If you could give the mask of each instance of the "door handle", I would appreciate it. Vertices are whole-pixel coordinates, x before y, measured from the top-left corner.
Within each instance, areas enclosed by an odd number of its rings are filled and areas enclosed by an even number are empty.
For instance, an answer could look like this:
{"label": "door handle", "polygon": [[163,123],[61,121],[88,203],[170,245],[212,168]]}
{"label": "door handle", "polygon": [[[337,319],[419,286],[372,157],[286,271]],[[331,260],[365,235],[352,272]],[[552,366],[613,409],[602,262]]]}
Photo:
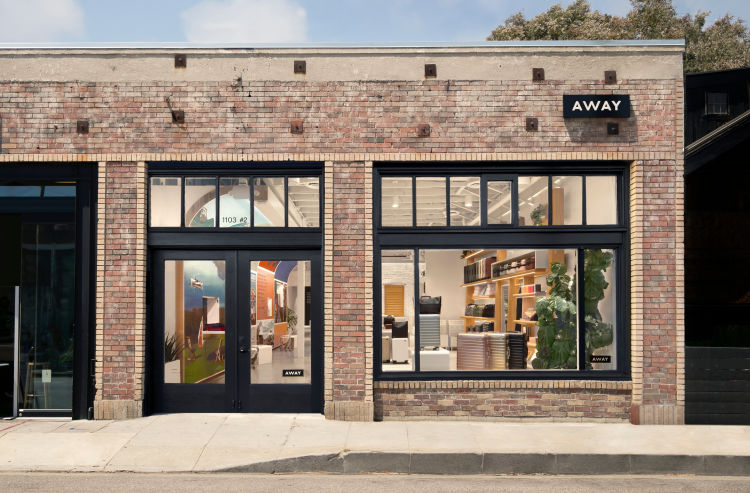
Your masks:
{"label": "door handle", "polygon": [[242,345],[240,346],[239,347],[239,352],[242,353],[248,353],[248,347],[243,345]]}
{"label": "door handle", "polygon": [[247,343],[247,338],[243,336],[242,335],[239,339],[238,344],[238,348],[240,353],[248,353],[249,349]]}

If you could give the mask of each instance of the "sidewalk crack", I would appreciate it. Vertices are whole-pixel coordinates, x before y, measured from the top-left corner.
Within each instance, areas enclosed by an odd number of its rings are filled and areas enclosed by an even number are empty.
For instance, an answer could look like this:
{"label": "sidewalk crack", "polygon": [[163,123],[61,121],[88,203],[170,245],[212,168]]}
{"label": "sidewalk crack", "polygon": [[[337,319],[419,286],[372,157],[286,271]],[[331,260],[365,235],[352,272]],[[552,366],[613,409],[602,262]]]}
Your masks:
{"label": "sidewalk crack", "polygon": [[209,439],[205,443],[201,449],[201,451],[191,468],[191,471],[195,472],[196,467],[203,455],[207,447],[207,446],[216,435],[218,431],[227,421],[229,416],[224,416],[223,421],[218,425]]}

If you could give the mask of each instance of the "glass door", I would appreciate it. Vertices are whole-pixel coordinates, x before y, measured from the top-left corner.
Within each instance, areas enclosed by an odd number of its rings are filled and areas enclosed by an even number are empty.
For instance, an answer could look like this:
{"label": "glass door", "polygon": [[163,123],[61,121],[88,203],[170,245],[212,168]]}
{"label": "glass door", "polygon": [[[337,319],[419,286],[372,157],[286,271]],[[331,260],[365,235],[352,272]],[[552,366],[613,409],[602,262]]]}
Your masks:
{"label": "glass door", "polygon": [[235,351],[236,326],[235,275],[236,256],[234,252],[170,252],[157,252],[154,259],[154,290],[152,302],[154,317],[154,328],[151,344],[153,367],[154,405],[157,412],[218,412],[235,410],[238,402],[234,395],[236,358]]}
{"label": "glass door", "polygon": [[319,255],[294,252],[200,251],[158,251],[153,255],[153,327],[151,344],[152,360],[153,410],[159,412],[261,412],[318,412],[321,408],[322,339],[320,323]]}
{"label": "glass door", "polygon": [[260,412],[319,412],[321,408],[322,338],[320,321],[319,252],[278,252],[241,252],[239,266],[242,277],[240,290],[245,310],[241,316],[240,348],[249,347],[249,357],[240,370],[240,399],[249,410]]}

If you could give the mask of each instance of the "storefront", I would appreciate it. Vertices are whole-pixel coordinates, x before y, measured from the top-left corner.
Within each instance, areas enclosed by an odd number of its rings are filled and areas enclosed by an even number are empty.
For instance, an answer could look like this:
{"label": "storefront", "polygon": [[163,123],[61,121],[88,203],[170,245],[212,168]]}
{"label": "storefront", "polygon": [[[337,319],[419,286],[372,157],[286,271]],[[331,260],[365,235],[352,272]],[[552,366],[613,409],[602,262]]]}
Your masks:
{"label": "storefront", "polygon": [[77,373],[95,383],[87,404],[96,419],[126,418],[156,412],[322,412],[331,419],[519,419],[631,421],[637,423],[682,423],[684,411],[684,346],[682,176],[682,43],[673,41],[505,43],[398,47],[208,48],[185,47],[7,48],[0,50],[0,73],[11,75],[0,86],[0,162],[34,173],[43,161],[78,162],[96,178],[95,248],[87,254],[95,281],[92,306],[80,308],[94,320],[92,338],[78,338],[92,354]]}
{"label": "storefront", "polygon": [[0,393],[0,417],[67,416],[86,418],[91,391],[91,380],[88,372],[91,319],[91,202],[91,169],[84,166],[49,165],[36,167],[32,170],[23,165],[7,164],[0,169],[0,221],[5,238],[3,242],[3,265],[0,271],[0,304],[2,311],[0,330],[0,371],[2,386]]}

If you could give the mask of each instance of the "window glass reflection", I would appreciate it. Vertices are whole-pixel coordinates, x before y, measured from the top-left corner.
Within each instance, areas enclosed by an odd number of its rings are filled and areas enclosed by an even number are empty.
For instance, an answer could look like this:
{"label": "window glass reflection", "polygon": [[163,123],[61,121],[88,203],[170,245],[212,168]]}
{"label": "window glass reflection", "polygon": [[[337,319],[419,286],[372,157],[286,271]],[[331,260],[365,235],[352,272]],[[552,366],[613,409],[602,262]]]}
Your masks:
{"label": "window glass reflection", "polygon": [[480,225],[480,179],[477,175],[476,177],[450,177],[450,222],[451,226],[476,226]]}
{"label": "window glass reflection", "polygon": [[311,291],[311,261],[277,261],[253,261],[250,268],[251,352],[251,384],[288,384],[311,383]]}
{"label": "window glass reflection", "polygon": [[[382,295],[382,319],[381,362],[383,371],[409,371],[414,365],[415,351],[419,350],[419,371],[560,370],[578,370],[577,274],[578,249],[476,249],[468,248],[451,250],[420,249],[416,260],[411,250],[381,250]],[[417,299],[413,300],[415,267],[420,274]]]}
{"label": "window glass reflection", "polygon": [[519,176],[518,181],[519,211],[519,225],[524,226],[545,226],[549,224],[548,211],[548,176],[533,177]]}
{"label": "window glass reflection", "polygon": [[219,227],[250,227],[250,184],[248,178],[220,178],[220,200],[219,204],[220,216]]}
{"label": "window glass reflection", "polygon": [[487,208],[488,224],[511,224],[512,220],[512,189],[511,191],[512,182],[508,181],[498,181],[490,180],[487,184]]}
{"label": "window glass reflection", "polygon": [[[185,179],[185,227],[212,227],[216,225],[216,178],[212,177],[189,177]],[[170,205],[174,207],[175,203]]]}
{"label": "window glass reflection", "polygon": [[223,384],[225,380],[225,286],[225,262],[220,260],[199,260],[195,261],[169,260],[164,262],[164,383],[200,383]]}
{"label": "window glass reflection", "polygon": [[284,179],[280,177],[266,177],[262,178],[254,178],[253,183],[254,205],[254,221],[253,225],[256,227],[284,227],[285,223],[285,196]]}
{"label": "window glass reflection", "polygon": [[288,180],[288,198],[289,202],[288,209],[288,227],[319,227],[319,219],[320,215],[319,206],[319,177],[290,177]]}
{"label": "window glass reflection", "polygon": [[614,250],[602,249],[590,249],[584,251],[584,281],[585,285],[584,298],[585,311],[584,316],[584,321],[586,332],[586,360],[587,368],[598,370],[612,370],[616,369],[616,291],[614,280],[615,267],[614,262]]}
{"label": "window glass reflection", "polygon": [[582,196],[583,184],[583,178],[579,176],[556,176],[552,178],[553,183],[552,194],[552,202],[553,224],[558,225],[582,225],[582,208],[583,200]]}
{"label": "window glass reflection", "polygon": [[615,176],[586,176],[586,223],[592,225],[617,224],[617,180]]}
{"label": "window glass reflection", "polygon": [[181,178],[177,177],[151,177],[150,182],[150,225],[153,227],[179,227],[181,224],[181,205],[182,199],[181,182]]}
{"label": "window glass reflection", "polygon": [[412,226],[412,178],[408,177],[399,178],[391,177],[384,177],[381,181],[381,225],[385,227],[390,226]]}
{"label": "window glass reflection", "polygon": [[443,177],[416,177],[416,190],[417,226],[446,226],[447,222],[446,217],[446,179]]}
{"label": "window glass reflection", "polygon": [[383,371],[414,371],[414,363],[415,305],[414,294],[414,255],[412,250],[383,250],[381,253],[382,299],[383,300],[381,318],[382,324],[381,355]]}

